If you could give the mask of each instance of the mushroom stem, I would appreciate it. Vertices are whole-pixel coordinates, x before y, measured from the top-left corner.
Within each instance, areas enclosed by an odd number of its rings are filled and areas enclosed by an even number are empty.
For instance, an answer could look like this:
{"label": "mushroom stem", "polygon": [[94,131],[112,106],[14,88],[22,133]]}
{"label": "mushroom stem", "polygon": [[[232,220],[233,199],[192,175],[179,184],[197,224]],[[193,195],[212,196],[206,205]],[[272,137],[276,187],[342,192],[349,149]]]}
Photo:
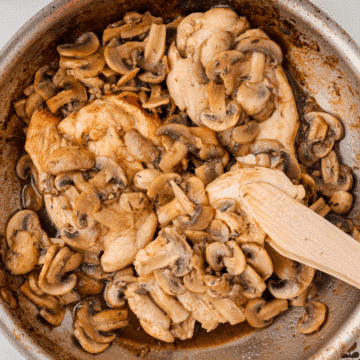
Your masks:
{"label": "mushroom stem", "polygon": [[264,80],[266,61],[266,55],[263,53],[258,52],[254,52],[251,57],[250,76],[250,81],[253,83],[258,83]]}
{"label": "mushroom stem", "polygon": [[166,29],[166,25],[164,24],[159,25],[152,22],[149,35],[144,51],[144,55],[145,61],[152,65],[153,67],[157,67],[156,66],[163,56],[165,51]]}
{"label": "mushroom stem", "polygon": [[226,114],[227,109],[226,108],[226,98],[225,89],[224,85],[220,84],[220,85],[215,83],[215,81],[210,81],[206,86],[206,90],[209,100],[209,105],[210,109],[216,117],[221,118],[223,118]]}
{"label": "mushroom stem", "polygon": [[170,182],[175,195],[175,197],[180,204],[183,209],[186,213],[187,214],[191,216],[194,216],[196,211],[196,207],[187,197],[180,187],[172,180]]}

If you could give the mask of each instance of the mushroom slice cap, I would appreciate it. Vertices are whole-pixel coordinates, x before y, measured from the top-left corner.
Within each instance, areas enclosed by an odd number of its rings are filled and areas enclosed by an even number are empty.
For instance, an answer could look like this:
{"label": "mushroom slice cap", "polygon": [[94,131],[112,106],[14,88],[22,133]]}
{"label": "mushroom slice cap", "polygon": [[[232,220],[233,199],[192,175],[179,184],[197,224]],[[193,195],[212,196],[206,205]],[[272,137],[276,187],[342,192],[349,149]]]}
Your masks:
{"label": "mushroom slice cap", "polygon": [[273,41],[269,39],[264,38],[255,36],[250,36],[239,41],[235,47],[235,49],[243,53],[254,52],[263,53],[266,55],[270,56],[273,62],[275,67],[279,65],[283,62],[283,56],[282,51],[279,45]]}
{"label": "mushroom slice cap", "polygon": [[91,32],[84,33],[75,40],[74,44],[68,44],[60,45],[56,48],[60,55],[70,57],[84,57],[89,55],[97,51],[100,45],[99,40],[95,33]]}
{"label": "mushroom slice cap", "polygon": [[342,191],[338,191],[333,194],[330,198],[328,205],[330,206],[331,210],[338,214],[345,214],[349,212],[352,206],[353,202],[353,197],[350,193]]}
{"label": "mushroom slice cap", "polygon": [[223,221],[218,219],[215,219],[211,222],[209,230],[211,235],[211,238],[216,241],[222,242],[224,243],[228,241],[230,237],[230,232],[229,228]]}
{"label": "mushroom slice cap", "polygon": [[196,269],[193,269],[192,271],[183,278],[185,288],[190,291],[194,293],[206,293],[206,292],[208,288],[207,286],[201,278],[201,276]]}
{"label": "mushroom slice cap", "polygon": [[313,332],[318,331],[320,327],[323,323],[325,319],[326,311],[326,306],[322,303],[318,301],[311,301],[305,305],[303,314],[298,323],[296,328],[300,332],[304,334],[309,334]]}
{"label": "mushroom slice cap", "polygon": [[299,183],[299,182],[301,178],[301,170],[300,165],[294,154],[285,149],[281,149],[280,152],[280,158],[282,159],[282,163],[283,171],[287,176],[287,177],[295,183]]}
{"label": "mushroom slice cap", "polygon": [[207,245],[206,248],[206,259],[210,267],[215,271],[221,271],[221,270],[224,266],[224,265],[223,261],[224,257],[231,257],[232,255],[231,251],[227,245],[226,247],[226,244],[219,242],[214,242],[212,243]]}
{"label": "mushroom slice cap", "polygon": [[51,154],[49,160],[49,170],[51,174],[56,175],[65,172],[69,171],[82,170],[87,170],[93,168],[95,164],[95,158],[94,154],[90,151],[84,148],[77,146],[70,146],[56,149]]}
{"label": "mushroom slice cap", "polygon": [[127,179],[124,171],[121,167],[120,165],[110,158],[105,156],[98,156],[95,160],[95,167],[99,169],[107,169],[112,176],[111,179],[122,188],[126,188],[128,184],[128,180]]}
{"label": "mushroom slice cap", "polygon": [[201,179],[200,179],[196,176],[192,176],[184,180],[180,185],[180,186],[184,191],[189,200],[195,204],[200,205],[207,205],[209,204],[205,189],[205,185]]}
{"label": "mushroom slice cap", "polygon": [[149,189],[150,185],[155,178],[160,175],[161,175],[161,171],[160,171],[156,169],[144,169],[136,173],[133,179],[134,184],[136,188],[143,191],[147,191]]}
{"label": "mushroom slice cap", "polygon": [[34,164],[33,163],[29,154],[25,154],[25,155],[21,157],[16,166],[16,173],[21,180],[25,180],[28,178],[29,174],[34,172],[36,175],[37,171]]}
{"label": "mushroom slice cap", "polygon": [[135,69],[135,66],[131,63],[130,65],[130,55],[132,50],[139,48],[144,49],[145,44],[138,42],[132,42],[119,45],[115,40],[115,42],[111,41],[104,49],[104,56],[106,63],[110,69],[120,74],[125,75],[129,73]]}
{"label": "mushroom slice cap", "polygon": [[221,117],[216,116],[210,108],[206,108],[205,110],[201,109],[197,116],[198,122],[202,124],[215,131],[223,131],[231,128],[236,125],[243,111],[243,110],[239,103],[232,100],[226,99],[225,103],[226,109],[224,116],[219,116]]}
{"label": "mushroom slice cap", "polygon": [[166,124],[159,127],[154,135],[161,136],[165,136],[163,135],[169,136],[173,139],[181,142],[188,146],[189,150],[192,152],[196,152],[196,150],[199,146],[199,142],[198,142],[196,137],[192,134],[187,126],[179,124],[169,123],[171,124]]}
{"label": "mushroom slice cap", "polygon": [[266,250],[261,246],[257,244],[253,243],[242,244],[241,248],[245,254],[246,258],[246,262],[251,265],[254,269],[261,277],[264,281],[268,279],[272,274],[274,269],[272,261]]}
{"label": "mushroom slice cap", "polygon": [[126,133],[124,137],[124,141],[126,149],[131,156],[138,160],[142,162],[151,162],[155,160],[159,155],[159,151],[149,140],[142,136],[139,132],[133,129]]}
{"label": "mushroom slice cap", "polygon": [[203,43],[201,47],[201,53],[200,60],[203,67],[206,68],[207,64],[218,54],[228,50],[232,47],[233,43],[233,36],[230,32],[226,31],[218,31],[213,34],[206,40]]}
{"label": "mushroom slice cap", "polygon": [[275,316],[284,311],[288,309],[288,305],[287,300],[282,300],[278,299],[272,300],[268,302],[261,298],[256,298],[249,301],[245,306],[244,312],[247,320],[250,325],[256,328],[261,328],[271,324],[273,321]]}
{"label": "mushroom slice cap", "polygon": [[200,205],[196,205],[194,215],[190,217],[188,216],[179,216],[178,219],[181,225],[181,227],[184,227],[191,230],[200,231],[206,229],[210,224],[214,216],[215,211],[212,207],[208,206]]}
{"label": "mushroom slice cap", "polygon": [[228,74],[230,69],[237,63],[242,62],[246,59],[243,53],[237,50],[228,50],[218,54],[211,59],[207,64],[205,69],[206,75],[209,79],[218,82],[226,75]]}
{"label": "mushroom slice cap", "polygon": [[34,211],[30,210],[20,210],[12,216],[7,225],[6,230],[6,238],[8,246],[11,247],[13,243],[11,238],[15,235],[17,231],[21,230],[22,231],[29,231],[33,232],[37,231],[42,232],[40,222],[38,215]]}
{"label": "mushroom slice cap", "polygon": [[231,240],[226,243],[226,244],[231,251],[232,255],[229,257],[224,256],[223,261],[228,273],[233,276],[238,275],[239,275],[245,270],[246,266],[246,259],[244,254],[239,246],[235,241]]}
{"label": "mushroom slice cap", "polygon": [[334,140],[338,141],[342,139],[344,136],[344,128],[340,120],[339,120],[334,116],[328,113],[312,111],[304,115],[304,120],[310,123],[318,116],[319,116],[326,121],[326,122],[329,126],[330,136],[334,138]]}
{"label": "mushroom slice cap", "polygon": [[110,345],[110,343],[99,343],[92,340],[88,337],[84,331],[79,325],[80,324],[76,323],[74,325],[74,334],[76,338],[77,339],[84,350],[91,354],[97,354],[102,352],[106,350]]}
{"label": "mushroom slice cap", "polygon": [[260,131],[260,128],[257,121],[253,120],[251,121],[245,125],[238,126],[233,129],[231,133],[231,139],[235,141],[236,143],[241,144],[245,144],[251,142],[256,138]]}
{"label": "mushroom slice cap", "polygon": [[168,294],[173,296],[180,295],[186,292],[187,290],[183,282],[183,278],[175,276],[173,274],[171,270],[166,268],[161,268],[163,269],[158,269],[154,271],[154,274],[157,282],[161,289]]}
{"label": "mushroom slice cap", "polygon": [[39,248],[40,242],[40,236],[38,232],[22,231],[21,230],[16,232],[13,236],[11,241],[12,243],[11,247],[7,250],[6,254],[5,263],[8,270],[14,275],[23,275],[28,273],[34,269],[38,262],[40,254]]}
{"label": "mushroom slice cap", "polygon": [[268,288],[271,293],[275,298],[282,299],[290,299],[295,297],[302,293],[310,284],[313,279],[315,273],[315,269],[305,265],[301,264],[299,266],[298,273],[292,278],[288,280],[277,280],[279,281],[270,280],[268,283]]}
{"label": "mushroom slice cap", "polygon": [[60,57],[60,62],[59,64],[60,68],[69,68],[74,70],[75,77],[82,79],[86,79],[93,78],[97,76],[101,73],[105,66],[106,62],[102,51],[99,51],[80,59],[74,58],[68,58]]}
{"label": "mushroom slice cap", "polygon": [[173,192],[172,187],[170,183],[171,179],[177,183],[181,183],[181,175],[174,173],[165,173],[167,174],[162,174],[154,178],[149,187],[147,191],[147,195],[150,199],[155,201],[161,204],[165,204],[172,200],[175,196]]}

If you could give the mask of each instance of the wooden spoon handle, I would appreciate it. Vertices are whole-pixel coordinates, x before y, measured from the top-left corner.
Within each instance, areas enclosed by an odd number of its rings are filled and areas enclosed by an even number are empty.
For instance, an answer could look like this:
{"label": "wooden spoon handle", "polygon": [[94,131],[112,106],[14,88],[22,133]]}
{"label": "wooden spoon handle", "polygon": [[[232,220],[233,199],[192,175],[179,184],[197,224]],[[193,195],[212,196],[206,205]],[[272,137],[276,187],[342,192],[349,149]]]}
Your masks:
{"label": "wooden spoon handle", "polygon": [[255,183],[243,186],[240,190],[240,195],[251,214],[271,239],[270,243],[280,254],[334,276],[360,289],[360,243],[326,220],[308,208],[281,191],[266,183]]}

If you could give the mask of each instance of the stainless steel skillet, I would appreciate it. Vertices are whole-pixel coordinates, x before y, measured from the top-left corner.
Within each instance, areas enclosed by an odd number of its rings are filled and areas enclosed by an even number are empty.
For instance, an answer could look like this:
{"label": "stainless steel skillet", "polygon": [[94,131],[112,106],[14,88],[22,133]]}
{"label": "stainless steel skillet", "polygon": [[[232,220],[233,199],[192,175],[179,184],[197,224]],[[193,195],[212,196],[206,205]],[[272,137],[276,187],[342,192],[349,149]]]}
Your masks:
{"label": "stainless steel skillet", "polygon": [[[358,177],[360,147],[359,136],[360,128],[358,114],[360,82],[360,50],[338,25],[333,22],[307,1],[268,1],[262,0],[222,2],[216,1],[144,1],[77,0],[70,2],[56,0],[39,13],[18,32],[0,54],[0,184],[2,204],[0,211],[0,232],[2,244],[5,225],[9,216],[20,207],[20,186],[14,174],[15,163],[22,151],[23,136],[20,125],[11,119],[10,102],[16,98],[39,66],[54,58],[56,44],[64,42],[67,37],[73,38],[88,29],[100,29],[130,10],[149,10],[157,15],[172,16],[179,12],[185,13],[204,10],[216,4],[229,5],[246,16],[254,26],[262,26],[267,33],[280,43],[286,55],[286,68],[293,79],[305,91],[314,95],[320,106],[340,117],[344,122],[347,132],[341,146],[342,161],[355,168],[354,174]],[[270,328],[209,347],[200,346],[196,348],[173,351],[151,352],[146,358],[153,359],[322,359],[338,359],[358,336],[360,320],[360,293],[351,287],[320,274],[317,279],[320,294],[329,308],[329,316],[321,332],[306,337],[296,332],[295,326],[301,310],[294,309],[278,320]],[[74,343],[68,331],[71,326],[70,316],[61,328],[50,329],[38,320],[31,308],[20,302],[20,310],[13,312],[1,304],[1,328],[26,358],[51,358],[86,359],[94,357],[83,352]],[[96,357],[103,359],[118,357],[125,359],[135,358],[133,353],[115,345],[107,352]],[[0,286],[15,287],[13,281],[1,267],[0,272]],[[359,205],[357,201],[353,214],[354,219],[358,216]],[[357,185],[355,192],[360,191]]]}

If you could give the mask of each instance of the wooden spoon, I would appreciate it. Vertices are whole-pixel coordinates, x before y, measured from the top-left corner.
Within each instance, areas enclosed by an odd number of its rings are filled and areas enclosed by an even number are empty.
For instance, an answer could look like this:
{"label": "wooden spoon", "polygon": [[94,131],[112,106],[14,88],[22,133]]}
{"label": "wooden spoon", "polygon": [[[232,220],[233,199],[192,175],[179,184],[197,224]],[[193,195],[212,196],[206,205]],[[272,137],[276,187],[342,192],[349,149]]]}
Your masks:
{"label": "wooden spoon", "polygon": [[271,239],[269,241],[270,245],[281,254],[291,259],[302,263],[329,274],[360,289],[360,243],[313,211],[278,189],[266,183],[254,183],[241,187],[240,195],[251,214]]}

